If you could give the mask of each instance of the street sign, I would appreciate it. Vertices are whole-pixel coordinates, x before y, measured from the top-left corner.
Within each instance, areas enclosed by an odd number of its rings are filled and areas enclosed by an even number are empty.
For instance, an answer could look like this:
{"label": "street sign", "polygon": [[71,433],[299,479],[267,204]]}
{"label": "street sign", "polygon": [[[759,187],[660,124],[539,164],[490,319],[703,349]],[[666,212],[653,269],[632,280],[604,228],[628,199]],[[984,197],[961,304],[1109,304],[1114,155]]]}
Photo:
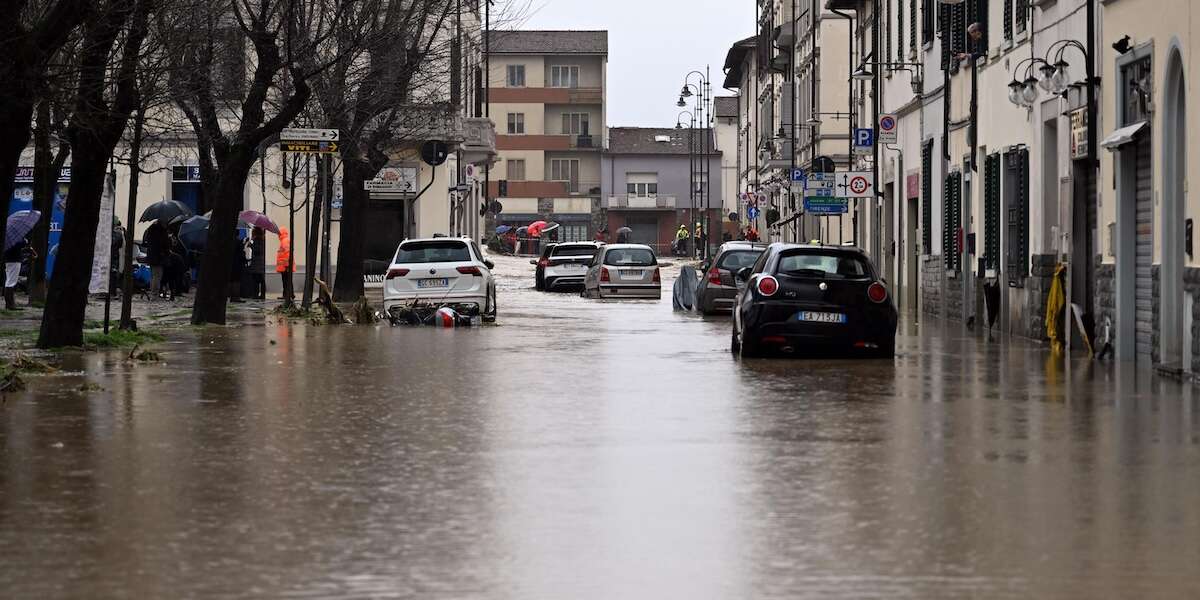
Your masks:
{"label": "street sign", "polygon": [[281,130],[280,137],[280,141],[338,141],[340,138],[340,132],[336,129],[315,129],[290,128]]}
{"label": "street sign", "polygon": [[872,154],[875,140],[874,130],[869,128],[856,128],[854,131],[854,150],[856,155],[865,155]]}
{"label": "street sign", "polygon": [[801,182],[805,181],[805,173],[803,169],[798,168],[792,169],[790,178],[792,182]]}
{"label": "street sign", "polygon": [[848,203],[846,199],[842,198],[805,198],[803,202],[805,212],[811,214],[823,215],[838,214],[844,214],[848,212]]}
{"label": "street sign", "polygon": [[873,173],[869,172],[845,172],[836,174],[837,182],[837,196],[843,198],[871,198],[875,196],[875,192],[873,188]]}
{"label": "street sign", "polygon": [[338,142],[317,141],[285,141],[280,141],[280,150],[283,152],[308,153],[329,154],[335,154],[339,152],[339,146]]}
{"label": "street sign", "polygon": [[413,191],[411,181],[396,181],[370,180],[364,182],[364,190],[378,192],[387,192],[404,193]]}
{"label": "street sign", "polygon": [[883,114],[879,116],[878,131],[878,137],[877,142],[881,144],[894,144],[898,143],[898,120],[896,114]]}
{"label": "street sign", "polygon": [[804,194],[805,197],[832,197],[836,196],[836,175],[833,173],[810,173],[806,180]]}

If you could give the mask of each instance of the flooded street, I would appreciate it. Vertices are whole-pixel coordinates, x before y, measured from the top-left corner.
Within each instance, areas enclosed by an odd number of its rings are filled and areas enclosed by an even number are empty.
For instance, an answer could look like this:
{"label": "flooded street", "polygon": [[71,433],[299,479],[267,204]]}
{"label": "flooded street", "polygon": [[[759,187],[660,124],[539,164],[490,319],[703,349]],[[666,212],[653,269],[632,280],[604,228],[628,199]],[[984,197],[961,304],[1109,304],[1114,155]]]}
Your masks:
{"label": "flooded street", "polygon": [[1107,364],[1051,361],[1043,348],[1023,342],[991,343],[949,324],[902,322],[896,361],[736,360],[728,353],[730,321],[672,312],[667,277],[661,302],[601,302],[535,291],[528,260],[498,259],[500,319],[495,327],[453,330],[368,327],[257,326],[186,331],[160,347],[163,364],[131,364],[121,352],[68,357],[68,375],[38,378],[0,407],[0,588],[6,598],[149,598],[226,597],[576,599],[679,598],[1200,598],[1200,399],[1190,387]]}

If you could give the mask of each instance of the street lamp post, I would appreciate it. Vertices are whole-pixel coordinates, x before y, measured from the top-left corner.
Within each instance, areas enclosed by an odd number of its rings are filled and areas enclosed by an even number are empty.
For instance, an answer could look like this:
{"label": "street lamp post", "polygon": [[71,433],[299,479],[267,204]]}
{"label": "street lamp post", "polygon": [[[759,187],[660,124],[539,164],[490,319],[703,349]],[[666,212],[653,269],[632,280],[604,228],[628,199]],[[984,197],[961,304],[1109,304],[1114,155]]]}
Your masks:
{"label": "street lamp post", "polygon": [[[693,137],[698,132],[702,138],[697,141],[697,162],[689,181],[689,191],[695,188],[697,199],[693,204],[693,213],[690,220],[694,230],[695,222],[694,207],[698,204],[705,218],[703,232],[706,237],[711,235],[711,218],[707,205],[711,198],[711,182],[710,137],[712,114],[712,92],[710,82],[710,77],[707,66],[705,72],[695,70],[686,74],[677,106],[686,106],[686,98],[695,97],[694,113],[699,126],[698,130],[694,127],[691,133]],[[702,257],[708,258],[708,244],[705,242]],[[697,173],[701,176],[701,185],[697,186],[694,180]],[[692,75],[698,76],[698,82],[694,85],[690,83]],[[698,239],[695,230],[692,236]],[[698,254],[698,249],[693,254]]]}

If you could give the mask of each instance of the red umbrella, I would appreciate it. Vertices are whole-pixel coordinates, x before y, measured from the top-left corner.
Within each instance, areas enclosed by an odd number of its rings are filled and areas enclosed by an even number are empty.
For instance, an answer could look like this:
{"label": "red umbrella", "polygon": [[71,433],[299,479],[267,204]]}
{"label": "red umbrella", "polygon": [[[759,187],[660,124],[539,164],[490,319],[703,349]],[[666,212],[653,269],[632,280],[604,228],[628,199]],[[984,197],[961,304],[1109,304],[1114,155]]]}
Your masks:
{"label": "red umbrella", "polygon": [[532,223],[528,226],[528,232],[530,236],[535,237],[540,237],[541,233],[548,225],[546,221],[539,220]]}
{"label": "red umbrella", "polygon": [[278,235],[280,231],[277,225],[268,217],[264,214],[253,210],[244,210],[239,215],[239,219],[243,222],[251,226],[260,228]]}

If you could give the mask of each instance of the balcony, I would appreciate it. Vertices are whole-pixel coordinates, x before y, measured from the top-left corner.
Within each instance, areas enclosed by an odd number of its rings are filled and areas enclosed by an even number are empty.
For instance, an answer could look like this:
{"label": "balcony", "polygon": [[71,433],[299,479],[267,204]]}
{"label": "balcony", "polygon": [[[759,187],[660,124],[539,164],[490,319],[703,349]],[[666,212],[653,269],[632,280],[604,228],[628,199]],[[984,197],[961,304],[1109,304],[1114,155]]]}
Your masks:
{"label": "balcony", "polygon": [[552,104],[595,105],[604,104],[604,93],[603,88],[562,88],[528,87],[513,88],[503,87],[493,87],[488,90],[488,101],[492,103],[519,103]]}
{"label": "balcony", "polygon": [[489,184],[489,197],[528,198],[546,198],[565,197],[569,195],[568,188],[568,182],[554,181],[507,181],[507,189],[505,194],[500,194],[499,179],[494,173]]}
{"label": "balcony", "polygon": [[676,197],[661,195],[655,196],[617,195],[608,197],[608,208],[611,210],[675,210],[676,206]]}
{"label": "balcony", "polygon": [[449,103],[438,103],[436,104],[407,104],[399,106],[398,113],[403,115],[402,121],[395,126],[397,140],[410,143],[439,140],[452,144],[464,142],[466,135],[463,116]]}
{"label": "balcony", "polygon": [[590,150],[600,150],[600,140],[597,136],[587,135],[569,135],[569,145],[571,149]]}
{"label": "balcony", "polygon": [[464,139],[461,145],[464,155],[464,160],[469,163],[479,165],[494,165],[498,160],[496,129],[494,123],[489,118],[468,118],[463,120],[464,130]]}

